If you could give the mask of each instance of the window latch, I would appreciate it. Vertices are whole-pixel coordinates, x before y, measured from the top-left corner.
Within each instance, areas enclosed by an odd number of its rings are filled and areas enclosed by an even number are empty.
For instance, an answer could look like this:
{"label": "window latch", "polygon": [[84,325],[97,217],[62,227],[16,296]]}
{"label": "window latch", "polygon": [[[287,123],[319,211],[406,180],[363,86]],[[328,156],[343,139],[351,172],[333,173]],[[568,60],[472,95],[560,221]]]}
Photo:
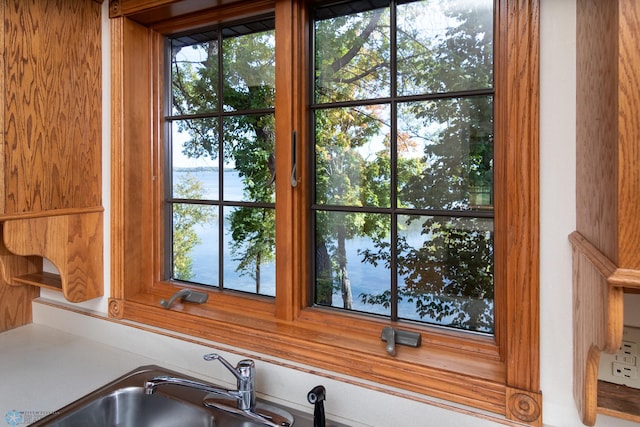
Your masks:
{"label": "window latch", "polygon": [[169,309],[175,300],[179,299],[182,301],[191,302],[199,304],[206,302],[208,298],[208,294],[189,289],[182,289],[173,295],[168,301],[163,299],[159,302],[164,308]]}
{"label": "window latch", "polygon": [[297,187],[297,136],[296,131],[292,131],[292,148],[291,152],[292,156],[292,169],[290,181],[292,187]]}
{"label": "window latch", "polygon": [[386,349],[391,356],[396,356],[396,351],[395,344],[405,345],[412,347],[419,347],[421,344],[421,336],[419,333],[397,329],[389,326],[382,329],[381,340],[387,342]]}

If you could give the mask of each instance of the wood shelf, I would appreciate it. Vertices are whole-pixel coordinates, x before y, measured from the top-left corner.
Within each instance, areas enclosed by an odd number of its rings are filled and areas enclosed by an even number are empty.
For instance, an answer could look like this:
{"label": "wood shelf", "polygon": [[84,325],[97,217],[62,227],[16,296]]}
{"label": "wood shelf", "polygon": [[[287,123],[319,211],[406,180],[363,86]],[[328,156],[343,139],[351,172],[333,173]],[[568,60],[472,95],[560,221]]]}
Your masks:
{"label": "wood shelf", "polygon": [[45,272],[39,272],[37,273],[27,274],[19,276],[13,277],[13,282],[17,284],[37,286],[38,287],[45,288],[62,292],[62,280],[60,276],[56,274]]}
{"label": "wood shelf", "polygon": [[633,388],[604,381],[598,381],[598,405],[597,412],[603,414],[608,415],[640,423],[640,390]]}

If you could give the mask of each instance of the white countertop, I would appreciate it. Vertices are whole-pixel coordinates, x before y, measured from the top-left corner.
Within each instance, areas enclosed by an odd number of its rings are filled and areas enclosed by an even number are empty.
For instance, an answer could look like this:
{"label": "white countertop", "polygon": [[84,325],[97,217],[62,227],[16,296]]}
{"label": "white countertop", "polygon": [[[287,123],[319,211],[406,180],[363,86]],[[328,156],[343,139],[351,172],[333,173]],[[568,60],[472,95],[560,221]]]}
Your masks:
{"label": "white countertop", "polygon": [[39,324],[29,324],[0,334],[0,419],[11,425],[6,416],[20,412],[23,420],[16,425],[25,425],[69,403],[131,370],[139,366],[158,363],[153,360],[90,340]]}

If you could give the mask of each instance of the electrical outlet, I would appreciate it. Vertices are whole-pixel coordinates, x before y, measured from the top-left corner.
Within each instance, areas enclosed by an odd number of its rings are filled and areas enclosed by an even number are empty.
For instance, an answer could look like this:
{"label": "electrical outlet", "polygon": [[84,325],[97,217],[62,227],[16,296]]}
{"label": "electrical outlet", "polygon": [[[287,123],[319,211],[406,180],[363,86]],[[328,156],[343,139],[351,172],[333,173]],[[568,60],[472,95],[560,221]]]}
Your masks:
{"label": "electrical outlet", "polygon": [[639,378],[640,362],[638,351],[640,340],[640,328],[624,326],[623,341],[621,347],[616,354],[601,353],[599,369],[599,379],[605,381],[630,387],[640,389],[640,376]]}
{"label": "electrical outlet", "polygon": [[613,368],[612,375],[616,377],[634,380],[638,378],[637,367],[621,363],[613,362],[612,367]]}

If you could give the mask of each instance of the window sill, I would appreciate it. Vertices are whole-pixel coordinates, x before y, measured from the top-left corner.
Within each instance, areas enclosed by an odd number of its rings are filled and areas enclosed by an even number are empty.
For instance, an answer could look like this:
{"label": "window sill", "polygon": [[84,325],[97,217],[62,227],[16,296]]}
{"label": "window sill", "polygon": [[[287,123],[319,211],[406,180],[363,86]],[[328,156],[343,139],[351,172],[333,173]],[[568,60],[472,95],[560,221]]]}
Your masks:
{"label": "window sill", "polygon": [[[264,301],[251,301],[243,313],[216,307],[211,304],[201,305],[175,303],[169,311],[160,306],[159,301],[169,296],[163,293],[141,293],[124,300],[110,300],[110,316],[170,330],[197,338],[214,341],[298,363],[308,364],[324,370],[361,379],[374,384],[390,386],[407,392],[445,400],[497,414],[504,415],[507,390],[505,364],[498,359],[492,339],[480,337],[470,340],[467,333],[465,343],[454,334],[435,332],[433,337],[422,329],[422,344],[421,348],[398,347],[396,357],[389,356],[379,334],[384,324],[374,319],[364,322],[357,322],[354,316],[335,314],[323,316],[323,310],[311,308],[302,311],[300,316],[292,322],[274,320],[272,304]],[[435,345],[435,334],[442,344],[444,335],[449,345]],[[327,323],[328,316],[335,320]],[[217,293],[210,300],[221,296]]]}

